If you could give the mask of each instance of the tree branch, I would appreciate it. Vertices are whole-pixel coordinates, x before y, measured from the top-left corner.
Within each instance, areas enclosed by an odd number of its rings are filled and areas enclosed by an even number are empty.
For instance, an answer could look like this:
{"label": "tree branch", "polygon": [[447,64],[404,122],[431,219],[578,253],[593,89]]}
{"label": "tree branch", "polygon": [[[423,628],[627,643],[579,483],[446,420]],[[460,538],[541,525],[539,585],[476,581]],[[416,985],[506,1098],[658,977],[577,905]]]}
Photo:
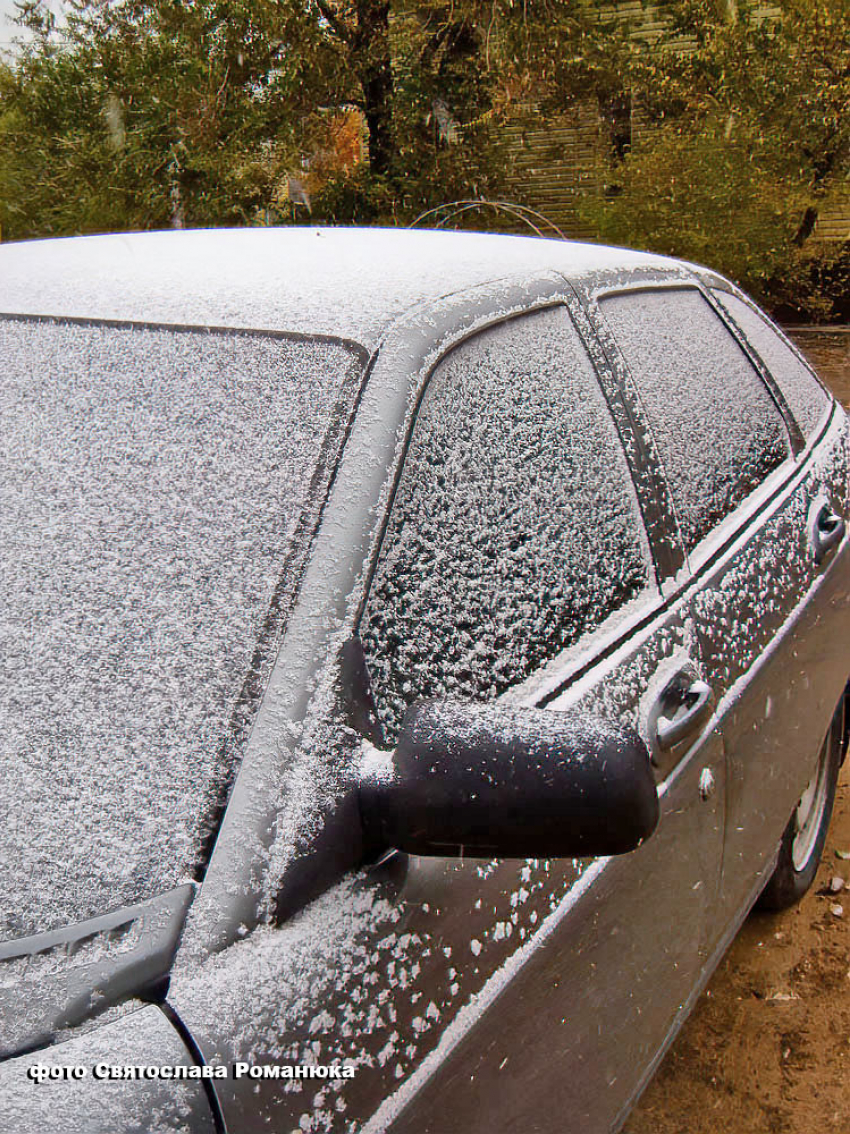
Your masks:
{"label": "tree branch", "polygon": [[324,0],[315,0],[318,9],[322,17],[326,21],[333,31],[344,44],[351,44],[351,31],[347,26],[336,14]]}

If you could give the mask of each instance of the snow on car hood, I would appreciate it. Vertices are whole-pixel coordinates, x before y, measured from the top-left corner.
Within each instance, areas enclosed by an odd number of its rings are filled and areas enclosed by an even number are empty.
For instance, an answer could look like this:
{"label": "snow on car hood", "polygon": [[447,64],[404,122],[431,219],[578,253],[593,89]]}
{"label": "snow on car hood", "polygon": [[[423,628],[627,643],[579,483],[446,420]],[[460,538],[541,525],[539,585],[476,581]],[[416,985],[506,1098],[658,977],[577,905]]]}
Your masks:
{"label": "snow on car hood", "polygon": [[305,543],[305,510],[317,494],[322,462],[331,460],[362,366],[361,353],[349,344],[267,334],[0,317],[0,358],[3,604],[0,620],[0,769],[0,942],[36,934],[147,900],[197,876],[225,792],[280,628],[287,563]]}

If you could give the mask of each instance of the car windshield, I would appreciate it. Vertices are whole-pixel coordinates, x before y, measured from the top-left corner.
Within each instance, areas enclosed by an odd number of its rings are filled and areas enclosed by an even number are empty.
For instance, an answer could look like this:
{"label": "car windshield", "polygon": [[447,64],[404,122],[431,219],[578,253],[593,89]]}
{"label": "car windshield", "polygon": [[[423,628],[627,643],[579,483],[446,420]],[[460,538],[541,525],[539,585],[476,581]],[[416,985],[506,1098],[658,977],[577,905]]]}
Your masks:
{"label": "car windshield", "polygon": [[362,351],[348,343],[263,333],[0,317],[3,611],[0,616],[2,817],[0,831],[0,941],[35,933],[148,898],[198,874],[271,659],[329,465],[335,457],[363,367]]}

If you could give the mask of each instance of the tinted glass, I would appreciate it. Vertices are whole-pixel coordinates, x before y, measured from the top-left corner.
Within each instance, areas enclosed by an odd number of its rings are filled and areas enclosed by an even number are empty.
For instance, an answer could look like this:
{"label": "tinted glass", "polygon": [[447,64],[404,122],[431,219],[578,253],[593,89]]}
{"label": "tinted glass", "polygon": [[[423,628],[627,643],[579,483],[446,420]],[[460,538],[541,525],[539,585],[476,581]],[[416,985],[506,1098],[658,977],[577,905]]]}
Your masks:
{"label": "tinted glass", "polygon": [[785,423],[762,380],[733,336],[698,290],[666,289],[617,295],[602,300],[601,307],[624,356],[639,393],[663,463],[684,543],[691,549],[785,459],[789,452]]}
{"label": "tinted glass", "polygon": [[488,698],[514,686],[645,587],[648,573],[634,491],[614,428],[591,365],[566,312],[559,308],[499,325],[457,348],[437,367],[420,408],[361,629],[384,723],[392,736],[407,704],[427,696]]}
{"label": "tinted glass", "polygon": [[730,314],[772,374],[801,430],[806,438],[813,434],[831,403],[829,396],[811,372],[764,318],[745,302],[728,293],[715,292],[716,297]]}
{"label": "tinted glass", "polygon": [[0,940],[83,919],[175,886],[191,874],[203,848],[205,811],[235,758],[234,714],[246,679],[258,665],[257,652],[324,443],[360,360],[341,346],[260,336],[80,325],[0,319],[0,401],[4,442],[0,459],[4,496],[0,519],[4,588],[0,635],[0,769],[7,785],[0,829]]}

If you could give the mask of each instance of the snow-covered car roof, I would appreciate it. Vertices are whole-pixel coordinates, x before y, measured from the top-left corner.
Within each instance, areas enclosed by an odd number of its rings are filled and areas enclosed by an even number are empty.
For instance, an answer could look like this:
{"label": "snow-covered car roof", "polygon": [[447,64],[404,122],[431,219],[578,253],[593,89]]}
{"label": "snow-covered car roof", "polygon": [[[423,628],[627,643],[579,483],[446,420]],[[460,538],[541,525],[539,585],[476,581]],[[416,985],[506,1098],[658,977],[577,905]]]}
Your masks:
{"label": "snow-covered car roof", "polygon": [[493,280],[555,270],[571,278],[595,271],[642,267],[670,267],[674,262],[658,256],[595,245],[512,236],[392,229],[299,228],[294,227],[142,233],[7,244],[0,247],[0,312],[143,322],[265,329],[349,338],[371,348],[389,323],[415,305]]}

